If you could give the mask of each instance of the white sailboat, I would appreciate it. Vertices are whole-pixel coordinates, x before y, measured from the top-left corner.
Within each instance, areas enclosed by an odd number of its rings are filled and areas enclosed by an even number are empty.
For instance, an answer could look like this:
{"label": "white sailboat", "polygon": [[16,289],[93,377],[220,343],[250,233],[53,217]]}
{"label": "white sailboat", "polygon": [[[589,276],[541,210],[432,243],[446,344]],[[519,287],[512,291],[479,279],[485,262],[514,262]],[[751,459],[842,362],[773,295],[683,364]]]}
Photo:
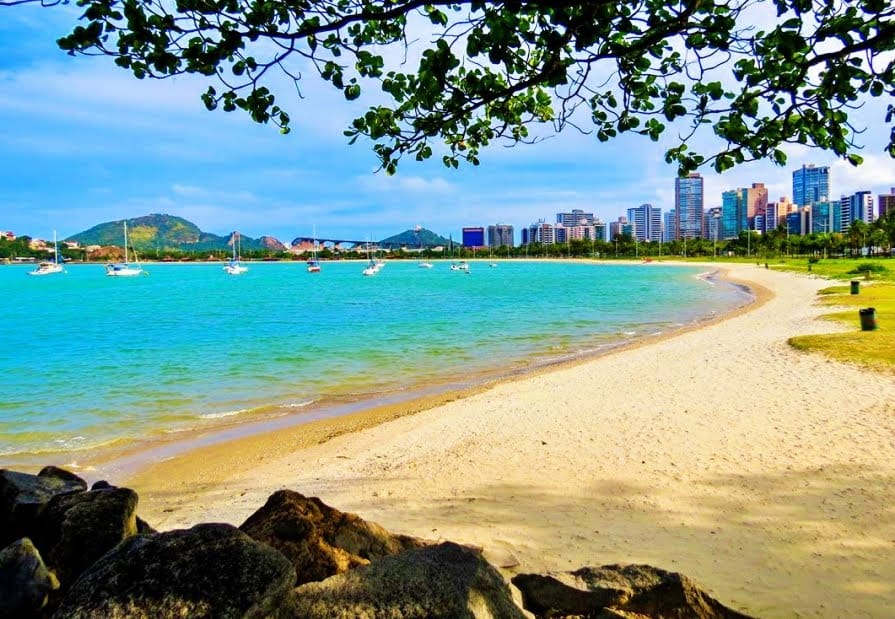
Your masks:
{"label": "white sailboat", "polygon": [[370,245],[368,240],[367,244],[367,248],[368,266],[361,272],[365,276],[372,276],[377,274],[379,270],[376,265],[376,263],[370,255]]}
{"label": "white sailboat", "polygon": [[37,276],[49,275],[52,274],[64,272],[63,266],[59,261],[58,247],[57,243],[56,232],[54,229],[54,255],[52,261],[44,261],[40,262],[35,270],[29,272],[28,275]]}
{"label": "white sailboat", "polygon": [[313,227],[313,258],[307,262],[307,271],[310,273],[318,273],[321,271],[321,267],[317,257],[317,250],[316,229],[317,228]]}
{"label": "white sailboat", "polygon": [[240,233],[235,230],[232,244],[233,248],[233,252],[231,260],[222,268],[225,272],[231,275],[237,275],[242,274],[248,271],[248,267],[240,264],[239,255],[239,250],[238,246],[240,242]]}
{"label": "white sailboat", "polygon": [[131,266],[128,260],[128,240],[127,225],[126,220],[123,222],[124,236],[124,261],[120,263],[111,263],[106,266],[106,272],[107,276],[115,276],[120,277],[137,276],[143,274],[143,270],[139,265],[136,252],[134,249],[134,256],[135,266]]}

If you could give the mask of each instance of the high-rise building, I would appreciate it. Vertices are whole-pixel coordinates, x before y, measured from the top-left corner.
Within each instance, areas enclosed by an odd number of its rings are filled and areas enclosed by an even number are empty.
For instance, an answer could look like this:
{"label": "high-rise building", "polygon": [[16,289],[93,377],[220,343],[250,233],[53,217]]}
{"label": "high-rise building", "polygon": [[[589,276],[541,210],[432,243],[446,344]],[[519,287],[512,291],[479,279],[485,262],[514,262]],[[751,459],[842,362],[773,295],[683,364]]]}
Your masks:
{"label": "high-rise building", "polygon": [[617,220],[609,223],[609,242],[614,241],[617,237],[624,236],[631,236],[633,239],[633,231],[634,233],[633,224],[624,216],[619,216]]}
{"label": "high-rise building", "polygon": [[595,219],[593,213],[586,213],[582,210],[578,209],[574,209],[570,212],[556,214],[556,223],[561,224],[565,227],[568,228],[581,225],[592,225]]}
{"label": "high-rise building", "polygon": [[751,187],[742,189],[742,194],[745,210],[741,219],[742,227],[748,229],[755,229],[754,220],[755,216],[760,213],[764,213],[768,203],[768,191],[763,183],[753,183]]}
{"label": "high-rise building", "polygon": [[607,226],[603,221],[599,219],[595,219],[593,229],[593,240],[599,240],[604,241],[606,240]]}
{"label": "high-rise building", "polygon": [[841,232],[841,201],[834,202],[827,200],[819,201],[803,209],[804,216],[802,229],[807,233],[824,233]]}
{"label": "high-rise building", "polygon": [[539,221],[529,226],[527,230],[523,230],[523,245],[538,243],[543,244],[553,244],[555,241],[554,228],[552,224],[545,222],[542,218]]}
{"label": "high-rise building", "polygon": [[785,196],[780,198],[777,202],[772,203],[768,203],[765,209],[764,228],[760,231],[767,233],[777,229],[781,225],[786,226],[786,216],[795,210],[794,204],[788,200]]}
{"label": "high-rise building", "polygon": [[723,207],[713,207],[705,210],[704,222],[703,239],[716,241],[724,238],[722,231],[723,224],[722,219],[723,211]]}
{"label": "high-rise building", "polygon": [[685,177],[675,179],[675,239],[690,239],[700,237],[703,229],[704,189],[703,179],[699,173],[692,173]]}
{"label": "high-rise building", "polygon": [[895,187],[892,187],[889,194],[882,194],[878,195],[878,203],[877,201],[878,210],[877,214],[879,218],[885,217],[887,213],[895,212]]}
{"label": "high-rise building", "polygon": [[484,227],[464,227],[462,230],[462,246],[472,248],[484,247],[485,244],[484,239]]}
{"label": "high-rise building", "polygon": [[738,237],[739,232],[742,228],[740,225],[740,215],[743,211],[741,190],[735,189],[722,192],[722,203],[720,217],[719,239],[734,239]]}
{"label": "high-rise building", "polygon": [[663,214],[663,241],[668,242],[674,240],[676,231],[676,210],[672,209]]}
{"label": "high-rise building", "polygon": [[841,219],[840,230],[844,232],[848,230],[852,223],[858,219],[867,223],[871,223],[875,220],[873,196],[870,191],[864,191],[859,191],[851,195],[844,195],[840,197]]}
{"label": "high-rise building", "polygon": [[507,246],[514,246],[514,226],[505,224],[497,224],[495,225],[488,225],[487,234],[488,245],[492,247]]}
{"label": "high-rise building", "polygon": [[802,223],[802,212],[799,210],[794,210],[786,215],[786,226],[787,234],[792,236],[801,235],[803,230]]}
{"label": "high-rise building", "polygon": [[728,239],[733,239],[738,237],[741,231],[749,229],[755,229],[755,217],[759,214],[764,215],[768,204],[767,199],[768,193],[763,183],[753,183],[751,188],[741,188],[722,192],[721,238]]}
{"label": "high-rise building", "polygon": [[803,166],[792,173],[793,181],[793,202],[798,206],[806,206],[822,200],[828,199],[830,195],[829,178],[829,166],[816,166],[812,164]]}
{"label": "high-rise building", "polygon": [[632,224],[633,236],[639,242],[660,242],[662,239],[661,231],[662,221],[662,216],[661,209],[650,204],[646,203],[634,208],[627,209],[627,219]]}

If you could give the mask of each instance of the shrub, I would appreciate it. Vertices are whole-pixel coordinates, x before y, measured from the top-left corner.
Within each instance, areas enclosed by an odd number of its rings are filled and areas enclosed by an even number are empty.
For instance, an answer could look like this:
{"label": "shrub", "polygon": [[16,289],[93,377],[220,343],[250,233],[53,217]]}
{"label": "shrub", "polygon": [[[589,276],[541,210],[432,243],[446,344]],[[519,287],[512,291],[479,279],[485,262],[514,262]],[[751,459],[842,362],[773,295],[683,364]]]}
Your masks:
{"label": "shrub", "polygon": [[850,274],[862,274],[868,271],[875,273],[883,273],[887,271],[886,267],[878,263],[868,261],[860,263],[853,269],[847,272]]}

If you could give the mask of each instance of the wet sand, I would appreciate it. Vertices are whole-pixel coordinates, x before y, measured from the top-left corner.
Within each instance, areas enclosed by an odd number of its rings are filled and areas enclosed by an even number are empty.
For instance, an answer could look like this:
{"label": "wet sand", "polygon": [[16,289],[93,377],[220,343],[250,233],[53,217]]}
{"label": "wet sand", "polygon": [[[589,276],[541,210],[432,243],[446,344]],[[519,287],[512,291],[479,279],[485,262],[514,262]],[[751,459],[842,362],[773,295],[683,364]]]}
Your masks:
{"label": "wet sand", "polygon": [[479,545],[506,573],[566,569],[616,562],[643,562],[688,574],[726,604],[757,616],[887,616],[895,601],[895,379],[791,349],[785,341],[793,335],[831,331],[838,327],[816,317],[831,310],[815,305],[815,292],[830,282],[746,265],[730,265],[732,276],[750,284],[760,297],[750,308],[690,330],[641,342],[592,359],[563,364],[457,393],[441,394],[194,449],[143,469],[129,479],[116,481],[141,493],[140,515],[160,530],[209,521],[241,522],[279,488],[290,488],[375,521],[396,532]]}

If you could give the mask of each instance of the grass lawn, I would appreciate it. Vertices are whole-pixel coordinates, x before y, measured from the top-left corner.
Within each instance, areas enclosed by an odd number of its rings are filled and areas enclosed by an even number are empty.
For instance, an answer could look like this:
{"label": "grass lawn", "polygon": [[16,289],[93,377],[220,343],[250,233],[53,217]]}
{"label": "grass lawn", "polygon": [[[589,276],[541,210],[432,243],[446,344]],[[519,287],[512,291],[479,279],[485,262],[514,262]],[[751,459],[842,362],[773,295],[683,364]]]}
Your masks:
{"label": "grass lawn", "polygon": [[[862,278],[856,278],[861,282],[859,295],[850,295],[850,285],[832,287],[820,291],[822,303],[832,306],[847,306],[852,309],[827,314],[824,318],[852,326],[855,330],[841,333],[791,337],[789,343],[794,347],[801,350],[821,352],[839,360],[859,363],[895,373],[895,284],[877,282],[867,286]],[[878,329],[873,331],[861,331],[859,309],[875,307]]]}
{"label": "grass lawn", "polygon": [[771,268],[792,271],[805,274],[809,273],[823,277],[835,279],[857,279],[865,283],[866,271],[870,269],[870,281],[881,281],[895,283],[895,259],[887,258],[858,259],[838,258],[822,259],[815,263],[809,263],[806,258],[774,258],[767,261]]}

